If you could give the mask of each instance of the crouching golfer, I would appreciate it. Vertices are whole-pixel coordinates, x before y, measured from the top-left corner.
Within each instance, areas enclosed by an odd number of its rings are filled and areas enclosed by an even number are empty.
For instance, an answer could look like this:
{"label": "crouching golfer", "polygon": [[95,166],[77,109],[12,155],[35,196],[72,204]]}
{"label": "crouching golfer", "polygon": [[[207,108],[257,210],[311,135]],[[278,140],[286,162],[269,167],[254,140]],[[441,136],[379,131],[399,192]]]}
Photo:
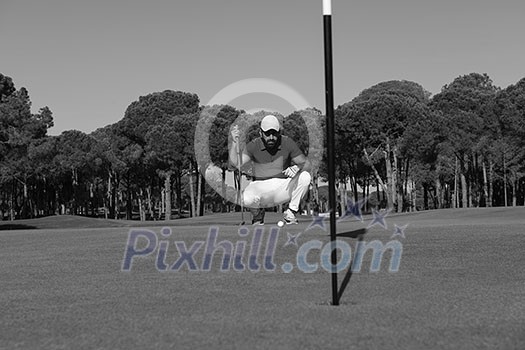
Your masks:
{"label": "crouching golfer", "polygon": [[279,121],[274,115],[267,115],[261,120],[259,133],[260,137],[251,141],[241,151],[239,144],[239,129],[236,124],[231,130],[232,145],[229,151],[229,159],[232,165],[240,169],[245,163],[252,162],[254,181],[250,182],[244,190],[242,198],[244,206],[251,208],[253,225],[264,225],[264,208],[272,207],[289,201],[288,209],[284,212],[284,221],[289,224],[298,222],[295,215],[298,211],[301,199],[308,191],[311,179],[309,172],[311,168],[310,163],[294,141],[289,137],[281,135]]}

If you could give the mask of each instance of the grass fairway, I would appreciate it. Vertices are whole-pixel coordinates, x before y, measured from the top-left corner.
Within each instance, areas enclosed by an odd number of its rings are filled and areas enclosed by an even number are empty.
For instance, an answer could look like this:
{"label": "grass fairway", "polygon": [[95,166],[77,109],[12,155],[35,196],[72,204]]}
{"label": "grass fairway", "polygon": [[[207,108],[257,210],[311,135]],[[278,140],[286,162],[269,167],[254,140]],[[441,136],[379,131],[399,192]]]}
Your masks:
{"label": "grass fairway", "polygon": [[[249,265],[248,252],[255,234],[252,228],[242,237],[238,232],[239,213],[218,215],[160,223],[144,223],[111,221],[62,216],[16,222],[17,226],[4,226],[0,233],[0,306],[0,349],[7,349],[389,349],[525,349],[525,208],[488,208],[481,209],[428,211],[410,214],[390,214],[385,219],[386,228],[376,223],[365,236],[364,242],[399,242],[402,246],[402,256],[398,272],[389,272],[393,254],[386,250],[379,272],[371,272],[372,252],[366,253],[361,271],[353,274],[338,306],[331,306],[330,274],[320,267],[320,249],[311,249],[306,260],[310,267],[317,263],[319,268],[310,274],[298,269],[297,258],[300,247],[309,242],[328,243],[328,233],[319,226],[307,230],[310,220],[304,216],[302,224],[281,228],[271,264],[265,266],[262,256],[268,241],[270,225],[266,225],[257,261],[260,271],[234,271],[232,265],[227,272],[220,271],[224,250],[216,249],[209,271],[188,271],[188,260],[179,271],[157,271],[157,249],[148,256],[135,258],[130,272],[121,271],[128,235],[131,229],[153,232],[159,241],[166,241],[168,247],[163,261],[170,268],[180,257],[175,242],[189,250],[193,243],[206,240],[210,224],[219,228],[217,243],[226,240],[246,247],[241,263]],[[373,222],[373,216],[364,216],[362,222],[354,218],[340,222],[338,228],[346,231],[365,227]],[[202,267],[204,246],[193,255],[195,263]],[[160,235],[163,225],[170,227],[172,233],[168,238]],[[350,245],[354,254],[357,240],[349,238],[340,238]],[[143,236],[136,246],[137,250],[145,248],[148,241]],[[287,262],[295,267],[288,274],[282,271]],[[346,275],[344,271],[339,274],[340,283]],[[271,214],[267,221],[278,221]]]}

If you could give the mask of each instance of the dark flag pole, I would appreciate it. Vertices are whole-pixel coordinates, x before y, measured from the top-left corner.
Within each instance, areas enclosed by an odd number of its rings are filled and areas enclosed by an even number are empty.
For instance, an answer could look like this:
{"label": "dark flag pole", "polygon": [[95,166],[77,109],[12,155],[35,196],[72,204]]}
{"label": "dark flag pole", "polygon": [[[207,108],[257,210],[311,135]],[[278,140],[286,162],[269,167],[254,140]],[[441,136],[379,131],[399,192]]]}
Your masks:
{"label": "dark flag pole", "polygon": [[335,181],[335,132],[334,117],[333,94],[332,56],[331,23],[331,0],[323,0],[324,43],[325,73],[325,91],[327,132],[328,178],[329,196],[330,218],[331,261],[332,267],[331,277],[332,285],[332,305],[339,305],[338,286],[336,266],[337,264],[336,233],[336,204]]}

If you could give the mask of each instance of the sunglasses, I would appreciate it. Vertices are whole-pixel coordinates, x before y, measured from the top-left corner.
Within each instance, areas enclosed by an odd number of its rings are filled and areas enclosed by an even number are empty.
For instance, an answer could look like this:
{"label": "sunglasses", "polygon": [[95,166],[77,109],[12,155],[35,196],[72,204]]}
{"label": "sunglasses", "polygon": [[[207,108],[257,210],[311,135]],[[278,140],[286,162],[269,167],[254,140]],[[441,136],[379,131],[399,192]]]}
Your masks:
{"label": "sunglasses", "polygon": [[261,130],[264,135],[268,137],[269,136],[274,135],[272,136],[277,136],[279,135],[279,131],[272,129],[271,129],[267,131],[263,131],[261,128]]}

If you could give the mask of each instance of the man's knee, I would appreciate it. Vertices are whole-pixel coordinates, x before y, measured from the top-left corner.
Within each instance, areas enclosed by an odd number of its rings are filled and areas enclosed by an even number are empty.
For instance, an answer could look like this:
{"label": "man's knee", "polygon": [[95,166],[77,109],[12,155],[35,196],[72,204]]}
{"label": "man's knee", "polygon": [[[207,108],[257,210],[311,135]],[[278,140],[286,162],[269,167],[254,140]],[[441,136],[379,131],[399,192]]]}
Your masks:
{"label": "man's knee", "polygon": [[259,195],[253,192],[245,192],[243,196],[244,204],[245,207],[254,208],[258,208],[260,204],[260,201],[261,199]]}
{"label": "man's knee", "polygon": [[299,173],[298,184],[300,186],[306,186],[310,185],[311,180],[311,176],[309,172],[305,171],[303,171]]}

